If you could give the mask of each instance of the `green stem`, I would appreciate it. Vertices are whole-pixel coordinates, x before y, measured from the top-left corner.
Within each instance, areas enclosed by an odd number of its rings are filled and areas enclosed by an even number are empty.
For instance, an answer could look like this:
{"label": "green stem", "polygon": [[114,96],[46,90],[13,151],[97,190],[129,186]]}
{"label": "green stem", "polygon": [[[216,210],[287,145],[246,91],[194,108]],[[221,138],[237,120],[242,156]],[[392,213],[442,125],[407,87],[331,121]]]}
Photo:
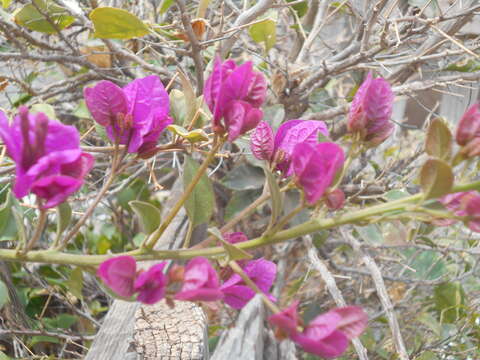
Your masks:
{"label": "green stem", "polygon": [[190,196],[195,187],[198,183],[212,161],[214,159],[217,152],[221,147],[225,141],[222,139],[218,139],[217,143],[214,145],[201,165],[193,178],[188,186],[185,190],[181,197],[174,206],[169,213],[166,218],[162,223],[144,242],[141,246],[141,248],[145,248],[152,249],[155,245],[168,226],[177,214],[186,201]]}
{"label": "green stem", "polygon": [[[209,257],[227,256],[225,248],[217,246],[203,249],[193,249],[154,251],[146,248],[113,255],[90,255],[74,254],[48,250],[31,251],[20,257],[16,250],[0,249],[0,259],[10,261],[32,262],[58,264],[67,264],[81,266],[95,266],[114,256],[129,255],[134,257],[138,261],[170,259],[185,260],[200,256]],[[235,245],[244,250],[253,249],[299,237],[325,229],[329,229],[337,226],[364,221],[370,217],[385,214],[386,212],[400,210],[410,211],[410,204],[416,203],[422,199],[423,194],[419,193],[414,195],[386,203],[373,206],[334,217],[313,219],[304,223],[269,236],[263,236],[244,242]],[[472,183],[459,185],[453,188],[452,193],[480,189],[480,180]]]}
{"label": "green stem", "polygon": [[40,212],[36,227],[34,233],[31,238],[28,242],[25,247],[21,252],[23,254],[27,253],[28,251],[32,249],[41,236],[42,233],[47,221],[47,211],[43,209],[40,209]]}

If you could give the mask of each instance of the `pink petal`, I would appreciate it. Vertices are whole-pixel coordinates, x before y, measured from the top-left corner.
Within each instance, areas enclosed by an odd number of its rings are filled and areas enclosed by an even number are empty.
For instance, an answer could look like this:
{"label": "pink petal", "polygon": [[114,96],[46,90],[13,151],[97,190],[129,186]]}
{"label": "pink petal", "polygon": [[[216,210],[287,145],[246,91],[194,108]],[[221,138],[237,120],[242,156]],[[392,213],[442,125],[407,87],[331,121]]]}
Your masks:
{"label": "pink petal", "polygon": [[79,189],[83,185],[83,180],[76,179],[68,176],[56,175],[45,177],[43,177],[33,183],[31,188],[32,192],[46,201],[41,208],[46,209],[54,207],[65,201],[68,197]]}
{"label": "pink petal", "polygon": [[293,302],[290,306],[278,313],[272,315],[267,319],[270,323],[276,326],[285,332],[290,336],[298,333],[298,327],[300,322],[298,316],[297,309],[299,302],[298,300]]}
{"label": "pink petal", "polygon": [[163,298],[165,294],[166,288],[168,284],[168,277],[162,272],[167,264],[166,262],[162,262],[151,267],[146,271],[141,273],[135,281],[134,286],[134,291],[139,293],[137,297],[137,300],[145,304],[154,304]]}
{"label": "pink petal", "polygon": [[273,130],[267,122],[263,121],[258,124],[255,130],[251,135],[250,140],[250,147],[254,156],[260,160],[270,160],[273,154],[274,144]]}
{"label": "pink petal", "polygon": [[98,267],[97,275],[115,292],[119,295],[125,297],[129,297],[133,295],[134,291],[134,283],[136,275],[136,262],[134,258],[130,256],[118,256],[105,261]]}
{"label": "pink petal", "polygon": [[348,339],[342,332],[338,331],[333,331],[329,336],[325,338],[320,340],[309,336],[304,334],[297,334],[292,336],[292,340],[298,344],[306,351],[315,355],[328,359],[334,358],[340,356],[345,352],[348,347]]}
{"label": "pink petal", "polygon": [[115,123],[116,119],[118,113],[125,114],[127,113],[127,101],[122,89],[112,82],[103,79],[92,88],[84,88],[84,95],[86,104],[95,121],[99,123],[100,125],[105,126]]}
{"label": "pink petal", "polygon": [[341,319],[338,325],[338,330],[342,331],[346,336],[350,339],[360,336],[365,329],[368,323],[368,317],[364,310],[360,307],[356,306],[350,306],[346,307],[338,308],[331,310],[331,312],[341,315]]}

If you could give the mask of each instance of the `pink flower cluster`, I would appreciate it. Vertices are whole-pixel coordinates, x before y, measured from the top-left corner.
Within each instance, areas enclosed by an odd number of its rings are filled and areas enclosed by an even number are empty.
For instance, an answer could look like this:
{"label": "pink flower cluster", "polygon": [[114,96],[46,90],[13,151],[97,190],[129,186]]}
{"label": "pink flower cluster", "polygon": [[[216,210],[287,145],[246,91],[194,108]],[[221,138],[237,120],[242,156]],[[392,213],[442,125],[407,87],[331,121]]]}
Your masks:
{"label": "pink flower cluster", "polygon": [[16,178],[13,192],[17,198],[21,198],[32,192],[42,201],[41,208],[49,208],[54,207],[65,201],[69,196],[80,189],[84,182],[84,178],[89,172],[93,166],[94,158],[80,149],[80,137],[76,127],[65,125],[58,121],[50,119],[43,113],[31,114],[26,106],[21,106],[11,125],[4,113],[0,110],[0,137],[6,145],[8,155],[16,162]]}
{"label": "pink flower cluster", "polygon": [[134,80],[122,89],[111,81],[104,80],[99,82],[93,87],[84,89],[84,95],[87,106],[95,121],[106,129],[106,133],[112,142],[126,145],[130,153],[146,154],[156,147],[157,141],[161,133],[173,120],[168,116],[169,110],[169,97],[160,80],[157,76],[152,75],[144,78]]}
{"label": "pink flower cluster", "polygon": [[[130,256],[119,256],[107,260],[100,265],[97,272],[98,276],[119,296],[129,298],[135,295],[137,300],[146,304],[153,304],[165,297],[168,285],[178,281],[182,283],[181,289],[173,295],[173,299],[188,301],[215,301],[223,299],[225,303],[236,309],[240,309],[254,297],[255,292],[247,286],[239,275],[233,273],[222,285],[216,271],[207,258],[199,257],[190,260],[184,268],[179,266],[174,267],[168,274],[164,274],[165,262],[155,265],[143,272],[137,272],[136,260]],[[274,281],[276,274],[276,265],[272,262],[262,258],[245,262],[241,264],[244,272],[270,299],[275,300],[268,292]],[[239,241],[244,241],[248,239],[243,235]],[[237,237],[244,233],[233,233]],[[227,239],[231,236],[226,234]]]}
{"label": "pink flower cluster", "polygon": [[387,139],[393,131],[394,127],[390,120],[392,113],[394,95],[388,82],[384,79],[380,77],[374,79],[370,72],[357,91],[351,104],[348,118],[347,127],[349,132],[359,134],[361,140],[365,142],[368,146],[377,146]]}
{"label": "pink flower cluster", "polygon": [[318,316],[302,329],[302,323],[297,310],[298,300],[279,313],[270,316],[269,321],[271,324],[277,327],[277,336],[280,338],[288,337],[308,352],[328,359],[337,357],[343,354],[347,348],[350,340],[358,336],[363,332],[367,325],[368,319],[366,314],[363,309],[357,306],[351,306],[340,308],[336,308]]}
{"label": "pink flower cluster", "polygon": [[[476,191],[470,191],[466,192],[460,192],[446,195],[438,200],[450,211],[455,215],[460,217],[464,217],[465,224],[474,232],[480,232],[480,193]],[[441,226],[445,226],[452,225],[458,221],[454,219],[435,219],[434,224]]]}
{"label": "pink flower cluster", "polygon": [[264,115],[260,107],[265,100],[266,96],[267,83],[265,78],[261,73],[253,71],[253,66],[252,62],[246,62],[238,67],[233,60],[229,60],[222,62],[220,58],[216,58],[212,73],[206,81],[203,94],[206,102],[213,115],[213,122],[212,126],[215,133],[222,134],[228,131],[228,140],[233,141],[246,132],[255,128]]}
{"label": "pink flower cluster", "polygon": [[[296,119],[288,121],[281,125],[275,135],[268,123],[262,121],[251,135],[251,150],[255,157],[261,160],[266,160],[275,165],[277,170],[281,171],[284,176],[295,175],[296,183],[303,189],[307,202],[313,205],[324,196],[328,187],[330,187],[338,171],[342,169],[344,162],[344,153],[341,147],[331,142],[318,143],[319,133],[327,137],[329,134],[325,123],[321,121]],[[343,200],[339,201],[342,197],[339,189],[332,200],[336,204],[332,207],[338,210],[343,204]]]}

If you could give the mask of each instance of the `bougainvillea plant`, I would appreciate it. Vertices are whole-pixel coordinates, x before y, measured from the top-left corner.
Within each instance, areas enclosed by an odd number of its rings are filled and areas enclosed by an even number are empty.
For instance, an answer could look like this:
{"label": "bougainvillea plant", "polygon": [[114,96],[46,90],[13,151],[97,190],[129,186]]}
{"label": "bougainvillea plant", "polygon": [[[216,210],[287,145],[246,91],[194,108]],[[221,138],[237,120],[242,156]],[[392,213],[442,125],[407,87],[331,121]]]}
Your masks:
{"label": "bougainvillea plant", "polygon": [[[294,119],[283,122],[276,131],[263,118],[262,106],[267,96],[268,79],[250,62],[239,64],[216,57],[202,93],[207,108],[198,107],[211,122],[195,130],[195,120],[186,129],[173,125],[168,93],[159,78],[153,75],[132,81],[123,88],[105,79],[84,89],[85,103],[99,131],[103,128],[110,144],[110,170],[97,196],[90,200],[88,207],[70,227],[45,249],[39,240],[46,225],[49,209],[62,205],[79,192],[94,165],[94,157],[81,149],[78,129],[50,118],[43,112],[32,114],[27,107],[20,107],[10,122],[6,113],[0,112],[0,136],[16,169],[12,193],[19,199],[30,195],[35,198],[39,214],[35,231],[15,249],[0,249],[0,259],[17,261],[75,265],[88,269],[97,268],[95,273],[112,295],[127,301],[137,301],[150,305],[165,299],[173,307],[177,301],[218,302],[240,310],[258,293],[270,311],[269,321],[279,339],[289,338],[307,352],[326,358],[342,356],[351,341],[361,335],[367,326],[368,316],[361,306],[352,305],[333,308],[305,323],[298,314],[300,303],[296,300],[282,309],[283,301],[270,293],[278,272],[275,262],[249,250],[265,248],[277,243],[347,224],[381,221],[382,217],[419,216],[423,221],[446,226],[462,220],[472,231],[480,232],[480,196],[476,191],[478,183],[454,185],[453,168],[479,154],[477,141],[479,137],[480,119],[478,104],[471,107],[460,120],[455,139],[460,147],[456,156],[451,156],[451,134],[441,119],[434,120],[428,133],[426,151],[430,157],[420,172],[421,191],[414,195],[357,210],[344,210],[349,199],[341,189],[353,160],[386,140],[393,133],[394,125],[390,120],[394,98],[390,85],[385,79],[368,74],[353,98],[347,120],[347,136],[339,142],[330,141],[327,125],[323,121]],[[225,147],[232,147],[237,139],[249,139],[251,153],[262,163],[266,175],[265,190],[255,207],[271,199],[270,211],[271,219],[257,238],[250,239],[243,233],[212,228],[211,237],[192,247],[185,239],[186,250],[156,250],[157,242],[183,206],[188,207],[200,183],[210,182],[206,172]],[[181,196],[160,220],[150,203],[139,201],[131,202],[146,235],[132,251],[103,254],[82,254],[68,250],[114,181],[131,163],[141,163],[158,154],[173,151],[198,154],[202,164],[190,159],[195,166]],[[282,197],[288,190],[300,193],[296,207],[290,211],[283,210]],[[310,214],[306,221],[293,226],[290,221],[303,210]],[[147,269],[137,266],[143,260],[158,261]],[[441,209],[428,207],[435,198]],[[196,226],[195,217],[189,213],[190,222]],[[243,219],[241,214],[232,225]]]}

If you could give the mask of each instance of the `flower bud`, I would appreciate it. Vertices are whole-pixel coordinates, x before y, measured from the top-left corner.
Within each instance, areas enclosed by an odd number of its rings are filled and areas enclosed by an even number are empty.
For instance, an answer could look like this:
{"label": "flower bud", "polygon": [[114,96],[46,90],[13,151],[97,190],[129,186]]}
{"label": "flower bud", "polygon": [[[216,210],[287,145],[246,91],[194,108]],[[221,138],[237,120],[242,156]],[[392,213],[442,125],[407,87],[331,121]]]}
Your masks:
{"label": "flower bud", "polygon": [[359,134],[361,140],[371,147],[379,145],[389,137],[393,130],[393,124],[389,122],[392,112],[394,95],[388,82],[382,78],[373,79],[372,75],[370,72],[357,91],[351,104],[347,125],[348,132]]}
{"label": "flower bud", "polygon": [[271,160],[273,154],[274,144],[273,130],[267,122],[263,121],[256,126],[255,131],[251,135],[250,139],[251,141],[250,146],[253,154],[257,159],[262,160]]}
{"label": "flower bud", "polygon": [[480,137],[480,103],[476,103],[469,107],[462,117],[458,125],[456,133],[456,141],[460,146],[464,146],[474,139]]}
{"label": "flower bud", "polygon": [[343,208],[345,201],[345,196],[344,192],[340,189],[337,188],[337,189],[327,192],[326,199],[326,204],[329,209],[333,211]]}

